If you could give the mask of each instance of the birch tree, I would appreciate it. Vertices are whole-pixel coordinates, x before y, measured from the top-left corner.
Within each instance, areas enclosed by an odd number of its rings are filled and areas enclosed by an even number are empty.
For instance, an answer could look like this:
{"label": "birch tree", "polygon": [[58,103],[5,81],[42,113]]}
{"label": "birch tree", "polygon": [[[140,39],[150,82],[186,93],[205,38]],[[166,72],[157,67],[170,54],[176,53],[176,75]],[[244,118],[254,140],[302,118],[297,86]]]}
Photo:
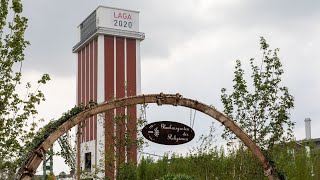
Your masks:
{"label": "birch tree", "polygon": [[[294,123],[290,119],[290,111],[294,106],[294,97],[289,92],[288,87],[282,85],[281,80],[284,71],[282,67],[282,64],[278,55],[279,51],[278,48],[271,50],[265,39],[261,36],[260,41],[262,55],[261,62],[253,58],[250,59],[251,75],[251,79],[252,85],[248,85],[242,65],[241,61],[237,59],[234,74],[233,84],[233,89],[230,93],[226,88],[221,88],[221,100],[224,106],[224,113],[233,119],[261,148],[272,148],[274,144],[287,141],[293,138],[293,131]],[[236,137],[230,131],[225,130],[222,137],[230,142],[232,142]]]}

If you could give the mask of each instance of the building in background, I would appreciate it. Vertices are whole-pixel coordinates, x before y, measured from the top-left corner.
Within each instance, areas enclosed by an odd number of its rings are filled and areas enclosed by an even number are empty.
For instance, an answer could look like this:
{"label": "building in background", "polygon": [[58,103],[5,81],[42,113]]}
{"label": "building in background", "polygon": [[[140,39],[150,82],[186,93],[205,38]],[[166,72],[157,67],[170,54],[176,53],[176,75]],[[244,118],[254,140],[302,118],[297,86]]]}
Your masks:
{"label": "building in background", "polygon": [[[139,12],[129,10],[100,6],[96,10],[87,17],[78,27],[78,43],[72,48],[77,57],[77,104],[87,105],[91,100],[100,103],[114,99],[137,95],[141,93],[140,50],[140,43],[144,38],[144,33],[139,32]],[[128,135],[132,141],[137,137],[136,130],[137,106],[130,107],[119,108],[103,114],[89,118],[82,124],[77,127],[77,170],[78,178],[80,177],[79,172],[95,173],[96,168],[104,168],[104,172],[97,174],[102,177],[106,176],[114,179],[116,173],[119,168],[121,163],[131,161],[136,163],[137,159],[137,150],[134,142],[130,147],[122,140]]]}
{"label": "building in background", "polygon": [[298,146],[299,147],[310,146],[312,143],[314,147],[314,149],[319,150],[320,148],[320,138],[312,138],[311,133],[311,119],[309,118],[305,118],[305,132],[306,138],[302,140],[296,141],[296,142]]}

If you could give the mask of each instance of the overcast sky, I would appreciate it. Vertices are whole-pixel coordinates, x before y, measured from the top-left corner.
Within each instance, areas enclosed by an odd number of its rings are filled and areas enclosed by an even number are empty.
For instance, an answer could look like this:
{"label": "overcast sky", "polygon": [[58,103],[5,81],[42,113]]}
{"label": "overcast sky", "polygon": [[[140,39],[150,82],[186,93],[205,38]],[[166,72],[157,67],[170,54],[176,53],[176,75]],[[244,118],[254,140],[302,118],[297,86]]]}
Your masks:
{"label": "overcast sky", "polygon": [[[295,107],[291,112],[291,118],[296,124],[294,133],[297,139],[305,139],[304,126],[304,118],[309,117],[312,121],[312,138],[319,138],[320,116],[320,76],[318,70],[320,66],[320,57],[319,53],[320,43],[320,1],[282,0],[257,1],[225,0],[164,0],[160,1],[144,0],[119,0],[113,1],[91,0],[30,0],[24,2],[24,14],[29,20],[29,27],[25,37],[31,42],[31,46],[26,50],[27,60],[24,64],[23,72],[26,81],[35,81],[44,73],[50,73],[52,81],[43,88],[47,101],[41,104],[39,117],[47,120],[59,118],[61,114],[75,105],[76,99],[76,61],[75,56],[72,52],[72,47],[77,43],[76,28],[98,5],[103,5],[140,11],[140,31],[146,34],[145,40],[141,44],[142,84],[142,93],[174,93],[178,92],[185,97],[193,98],[208,104],[214,105],[218,110],[222,110],[222,105],[220,101],[220,90],[224,87],[230,90],[232,86],[233,73],[236,59],[242,60],[247,74],[251,74],[248,64],[250,58],[262,59],[259,44],[260,36],[264,36],[272,48],[280,48],[280,56],[285,73],[282,79],[282,83],[289,88],[289,92],[295,97]],[[171,120],[189,123],[190,110],[182,108],[158,108],[152,106],[147,110],[149,121],[164,120]],[[195,132],[200,132],[211,122],[199,113],[196,115]],[[218,135],[221,135],[221,128],[217,123]]]}

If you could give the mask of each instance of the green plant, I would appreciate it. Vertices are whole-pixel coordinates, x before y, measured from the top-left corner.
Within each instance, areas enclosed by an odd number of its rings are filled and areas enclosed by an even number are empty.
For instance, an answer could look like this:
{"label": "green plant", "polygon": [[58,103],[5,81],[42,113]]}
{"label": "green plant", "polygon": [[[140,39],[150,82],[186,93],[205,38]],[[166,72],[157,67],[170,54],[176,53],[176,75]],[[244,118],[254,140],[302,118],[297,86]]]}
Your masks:
{"label": "green plant", "polygon": [[12,179],[18,165],[18,159],[24,152],[24,144],[30,141],[33,137],[37,122],[34,120],[37,113],[36,105],[45,100],[44,95],[39,88],[48,81],[50,80],[49,74],[44,74],[38,82],[36,89],[32,90],[31,82],[25,85],[26,91],[22,97],[18,92],[17,89],[24,86],[21,81],[22,75],[22,65],[25,59],[24,50],[30,43],[23,38],[27,27],[27,18],[22,15],[23,8],[21,0],[2,0],[0,3],[0,179]]}
{"label": "green plant", "polygon": [[76,106],[70,110],[65,113],[64,113],[62,117],[55,121],[51,121],[37,132],[34,136],[32,140],[25,145],[24,149],[25,154],[21,154],[21,155],[18,160],[18,163],[23,165],[24,164],[25,164],[32,153],[45,139],[61,125],[67,121],[70,120],[78,114],[83,111],[92,108],[97,105],[95,104],[97,103],[91,102],[86,106],[80,105],[81,106]]}
{"label": "green plant", "polygon": [[48,173],[50,174],[46,175],[45,180],[55,180],[55,177],[53,173]]}
{"label": "green plant", "polygon": [[160,179],[163,180],[194,180],[196,179],[192,177],[184,174],[178,174],[174,175],[172,174],[168,174],[166,175],[162,178]]}
{"label": "green plant", "polygon": [[[250,59],[250,63],[252,71],[251,78],[252,78],[253,86],[248,86],[245,77],[245,72],[242,68],[241,60],[237,60],[236,63],[233,82],[234,82],[233,91],[228,96],[226,88],[222,88],[221,100],[224,106],[224,113],[234,120],[253,140],[258,145],[262,148],[271,148],[276,144],[287,142],[293,138],[293,132],[294,123],[290,119],[290,111],[294,106],[294,99],[292,95],[290,95],[288,88],[281,85],[281,76],[284,72],[280,59],[278,56],[279,49],[271,50],[265,39],[261,36],[260,41],[262,56],[261,64],[258,66],[255,59]],[[226,129],[222,137],[230,142],[236,139],[235,135],[230,131]]]}

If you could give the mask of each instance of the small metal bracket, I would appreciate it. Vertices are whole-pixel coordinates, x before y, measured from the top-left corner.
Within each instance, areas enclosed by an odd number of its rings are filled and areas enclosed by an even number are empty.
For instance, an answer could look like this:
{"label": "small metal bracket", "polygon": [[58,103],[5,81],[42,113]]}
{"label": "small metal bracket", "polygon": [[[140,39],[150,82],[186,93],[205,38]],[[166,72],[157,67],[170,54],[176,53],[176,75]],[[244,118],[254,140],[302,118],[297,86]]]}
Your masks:
{"label": "small metal bracket", "polygon": [[24,172],[22,174],[26,175],[30,177],[33,177],[35,173],[35,172],[26,167],[22,168],[24,169]]}
{"label": "small metal bracket", "polygon": [[43,146],[38,150],[42,151],[42,154],[49,152],[43,148]]}
{"label": "small metal bracket", "polygon": [[176,95],[175,104],[172,105],[177,106],[179,102],[182,97],[182,94],[181,96],[178,92]]}
{"label": "small metal bracket", "polygon": [[143,105],[145,105],[145,96],[146,95],[142,94],[143,98]]}
{"label": "small metal bracket", "polygon": [[264,175],[267,176],[271,175],[272,171],[272,168],[268,168],[270,169],[264,170]]}
{"label": "small metal bracket", "polygon": [[159,96],[157,96],[157,105],[160,106],[163,104],[164,98],[164,94],[161,92]]}
{"label": "small metal bracket", "polygon": [[42,150],[41,150],[34,150],[34,153],[38,156],[43,160],[43,155],[44,157],[43,152]]}

